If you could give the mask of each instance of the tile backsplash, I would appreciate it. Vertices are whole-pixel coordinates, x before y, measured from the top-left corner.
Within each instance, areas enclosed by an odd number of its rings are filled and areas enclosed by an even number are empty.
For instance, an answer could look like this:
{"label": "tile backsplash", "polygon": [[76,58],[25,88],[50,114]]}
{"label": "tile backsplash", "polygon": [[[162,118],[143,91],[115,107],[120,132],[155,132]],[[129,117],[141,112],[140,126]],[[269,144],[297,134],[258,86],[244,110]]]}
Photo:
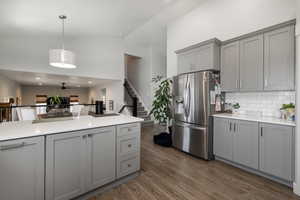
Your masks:
{"label": "tile backsplash", "polygon": [[226,93],[226,103],[239,103],[241,107],[240,106],[239,112],[241,113],[250,114],[254,114],[273,117],[280,117],[280,109],[282,105],[283,104],[292,103],[290,102],[295,103],[295,92],[257,92],[253,93]]}

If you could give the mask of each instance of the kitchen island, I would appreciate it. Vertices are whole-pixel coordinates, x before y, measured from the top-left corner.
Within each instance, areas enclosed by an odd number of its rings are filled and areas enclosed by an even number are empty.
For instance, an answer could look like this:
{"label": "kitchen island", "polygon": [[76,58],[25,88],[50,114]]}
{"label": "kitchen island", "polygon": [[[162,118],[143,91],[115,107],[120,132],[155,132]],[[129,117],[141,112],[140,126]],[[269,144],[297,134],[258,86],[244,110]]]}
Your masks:
{"label": "kitchen island", "polygon": [[32,121],[12,122],[0,124],[0,199],[12,200],[16,199],[31,200],[64,200],[75,198],[94,190],[116,184],[131,175],[139,171],[140,167],[140,123],[143,119],[122,115],[117,116],[98,117],[87,116],[83,116],[78,119],[73,119],[51,122],[33,123]]}

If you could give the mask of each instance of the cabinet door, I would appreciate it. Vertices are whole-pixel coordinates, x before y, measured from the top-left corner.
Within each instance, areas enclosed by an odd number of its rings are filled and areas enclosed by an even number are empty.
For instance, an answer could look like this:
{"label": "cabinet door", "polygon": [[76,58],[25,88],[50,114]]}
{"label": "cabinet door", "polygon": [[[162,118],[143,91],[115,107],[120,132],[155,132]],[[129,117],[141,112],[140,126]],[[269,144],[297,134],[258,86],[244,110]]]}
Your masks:
{"label": "cabinet door", "polygon": [[15,200],[19,199],[26,200],[39,200],[44,199],[44,137],[38,137],[36,138],[14,140],[0,143],[0,199],[7,200]]}
{"label": "cabinet door", "polygon": [[194,67],[195,59],[195,51],[187,51],[189,52],[182,53],[178,55],[178,74],[187,73],[193,71],[194,71],[195,65]]}
{"label": "cabinet door", "polygon": [[262,91],[263,89],[263,39],[263,35],[259,35],[257,36],[245,39],[240,41],[240,90],[243,91]]}
{"label": "cabinet door", "polygon": [[46,200],[67,200],[80,195],[85,192],[85,163],[86,154],[85,156],[86,148],[86,137],[83,132],[72,132],[68,133],[60,134],[55,135],[47,136],[46,141]]}
{"label": "cabinet door", "polygon": [[116,149],[115,151],[116,143],[116,134],[115,127],[110,127],[106,128],[102,128],[93,130],[89,132],[88,137],[88,158],[87,167],[88,165],[87,174],[87,186],[88,190],[91,190],[113,181],[115,180],[116,176]]}
{"label": "cabinet door", "polygon": [[258,137],[259,133],[258,134],[259,127],[257,122],[240,121],[236,121],[233,128],[234,132],[233,153],[233,161],[242,165],[256,169],[258,169],[258,161],[259,135]]}
{"label": "cabinet door", "polygon": [[217,156],[224,158],[228,160],[232,160],[233,158],[233,139],[232,135],[233,125],[233,121],[227,119],[219,118],[214,118],[214,154]]}
{"label": "cabinet door", "polygon": [[239,42],[235,42],[228,44],[221,47],[221,87],[223,91],[238,91],[239,89]]}
{"label": "cabinet door", "polygon": [[281,178],[285,180],[292,181],[293,179],[293,163],[294,157],[293,146],[292,141],[293,143],[293,128],[291,127],[275,125],[267,124],[261,124],[260,148],[260,170],[271,175]]}
{"label": "cabinet door", "polygon": [[294,82],[295,60],[295,35],[294,26],[291,26],[283,28],[264,34],[264,57],[265,61],[264,68],[264,81],[265,79],[264,88],[266,90],[294,90]]}

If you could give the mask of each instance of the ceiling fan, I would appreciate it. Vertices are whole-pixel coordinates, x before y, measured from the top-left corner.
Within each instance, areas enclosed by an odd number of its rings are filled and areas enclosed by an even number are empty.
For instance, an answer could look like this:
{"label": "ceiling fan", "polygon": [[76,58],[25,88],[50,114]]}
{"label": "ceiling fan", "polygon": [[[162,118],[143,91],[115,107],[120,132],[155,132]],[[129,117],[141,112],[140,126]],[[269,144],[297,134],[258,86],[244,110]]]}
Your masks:
{"label": "ceiling fan", "polygon": [[66,88],[66,83],[64,82],[62,82],[61,90],[62,88],[62,90],[71,89],[67,87]]}

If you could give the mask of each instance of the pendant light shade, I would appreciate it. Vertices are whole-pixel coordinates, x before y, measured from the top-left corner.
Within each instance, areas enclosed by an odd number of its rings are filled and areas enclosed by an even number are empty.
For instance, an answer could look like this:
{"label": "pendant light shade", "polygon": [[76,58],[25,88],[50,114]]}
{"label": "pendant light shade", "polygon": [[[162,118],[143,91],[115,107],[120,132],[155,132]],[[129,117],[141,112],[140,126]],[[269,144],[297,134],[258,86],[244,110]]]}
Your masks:
{"label": "pendant light shade", "polygon": [[67,17],[64,15],[60,15],[59,17],[62,21],[62,48],[60,49],[51,49],[49,52],[49,64],[54,67],[71,69],[74,68],[76,68],[75,61],[75,55],[72,51],[66,50],[65,51],[64,44],[64,21]]}
{"label": "pendant light shade", "polygon": [[61,68],[67,68],[69,69],[76,68],[75,61],[75,54],[72,52],[67,50],[61,49],[51,49],[49,52],[49,61],[51,66]]}

